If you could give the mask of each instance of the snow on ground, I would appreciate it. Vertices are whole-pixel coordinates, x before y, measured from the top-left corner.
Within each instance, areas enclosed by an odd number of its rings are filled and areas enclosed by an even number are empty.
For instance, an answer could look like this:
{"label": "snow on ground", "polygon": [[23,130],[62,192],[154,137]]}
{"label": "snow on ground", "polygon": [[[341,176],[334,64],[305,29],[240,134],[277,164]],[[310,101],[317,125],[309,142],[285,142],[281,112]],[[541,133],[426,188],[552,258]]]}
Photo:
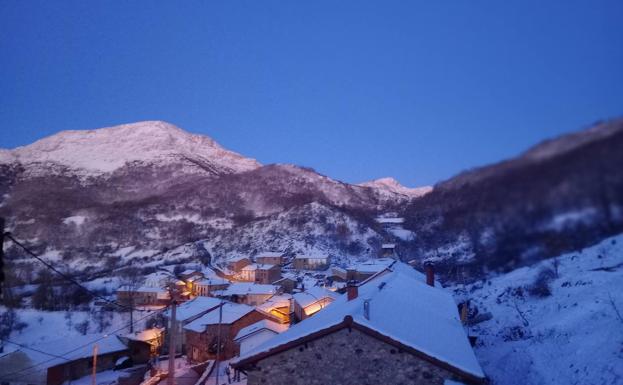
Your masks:
{"label": "snow on ground", "polygon": [[[129,325],[130,315],[126,312],[105,312],[100,310],[86,311],[45,311],[33,309],[14,309],[20,322],[24,322],[27,326],[19,331],[13,331],[9,337],[11,341],[29,346],[64,338],[70,338],[82,335],[78,329],[81,323],[88,321],[86,332],[93,335],[95,339]],[[146,316],[150,313],[147,311],[134,311],[134,321]],[[145,323],[148,317],[134,324],[135,330],[145,329]],[[17,346],[10,344],[5,344],[6,352],[16,350]],[[126,327],[116,333],[126,334],[130,329]],[[4,307],[0,306],[0,314],[8,310]]]}
{"label": "snow on ground", "polygon": [[[200,375],[192,369],[186,357],[176,357],[175,360],[175,381],[176,385],[194,385],[197,381],[199,379]],[[168,372],[168,359],[160,360],[156,365],[158,369],[164,372]],[[160,380],[159,385],[166,385],[169,381],[165,379],[161,381]]]}
{"label": "snow on ground", "polygon": [[[579,252],[574,252],[493,278],[485,283],[481,282],[467,286],[466,291],[456,290],[460,297],[468,297],[478,308],[480,314],[490,312],[494,318],[471,327],[470,334],[478,336],[477,355],[487,375],[491,377],[494,384],[515,385],[534,384],[623,384],[623,290],[623,235],[619,235]],[[543,297],[532,295],[528,289],[542,270],[553,269],[554,261],[559,261],[558,277],[553,276],[550,283],[551,295]]]}
{"label": "snow on ground", "polygon": [[[105,371],[99,372],[96,375],[96,385],[113,385],[117,384],[119,377],[125,373],[124,371],[114,370],[109,370]],[[82,377],[76,380],[71,380],[71,385],[93,385],[93,379],[91,375]]]}
{"label": "snow on ground", "polygon": [[81,225],[85,222],[86,218],[85,216],[79,215],[75,215],[73,216],[67,217],[62,220],[65,225],[69,225],[73,224],[77,226]]}
{"label": "snow on ground", "polygon": [[409,230],[407,230],[399,226],[396,227],[388,229],[389,232],[396,237],[404,241],[410,241],[414,239],[415,239],[415,233]]}
{"label": "snow on ground", "polygon": [[208,221],[203,220],[199,214],[195,213],[196,214],[177,214],[168,216],[164,214],[157,214],[156,217],[157,220],[162,222],[185,221],[191,223],[200,224],[204,224]]}

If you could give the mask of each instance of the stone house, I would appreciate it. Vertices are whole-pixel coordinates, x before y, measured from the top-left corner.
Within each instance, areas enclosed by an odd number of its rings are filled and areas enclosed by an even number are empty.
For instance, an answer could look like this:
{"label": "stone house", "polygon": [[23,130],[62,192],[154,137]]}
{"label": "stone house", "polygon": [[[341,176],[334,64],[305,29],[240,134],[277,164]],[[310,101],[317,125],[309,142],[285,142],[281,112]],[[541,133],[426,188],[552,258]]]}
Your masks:
{"label": "stone house", "polygon": [[128,347],[133,364],[138,364],[147,363],[152,358],[160,355],[162,346],[164,345],[164,329],[160,328],[151,328],[120,336],[120,338]]}
{"label": "stone house", "polygon": [[289,294],[285,293],[284,294],[276,295],[272,297],[262,304],[256,307],[256,309],[267,314],[271,316],[273,320],[279,323],[284,324],[290,324],[292,316],[291,315],[293,311],[293,296]]}
{"label": "stone house", "polygon": [[278,265],[282,267],[285,261],[285,257],[283,253],[279,252],[262,252],[255,256],[255,262],[259,264]]}
{"label": "stone house", "polygon": [[248,265],[251,264],[251,260],[247,257],[240,256],[238,257],[232,258],[228,260],[227,267],[232,271],[238,273],[240,273],[243,268]]}
{"label": "stone house", "polygon": [[379,275],[359,286],[350,285],[346,295],[341,296],[324,310],[265,342],[233,361],[232,366],[248,374],[248,385],[269,384],[273,385],[323,383],[350,385],[371,384],[443,384],[452,381],[477,384],[486,383],[486,378],[476,358],[459,319],[456,304],[450,294],[441,288],[432,287],[421,281],[421,274],[395,265],[393,271]]}
{"label": "stone house", "polygon": [[256,271],[258,266],[258,265],[254,263],[245,266],[241,269],[239,275],[235,278],[237,278],[243,281],[251,282],[255,282]]}
{"label": "stone house", "polygon": [[280,279],[281,277],[281,268],[279,265],[254,263],[243,267],[240,273],[240,279],[244,281],[257,283],[262,284],[270,284]]}
{"label": "stone house", "polygon": [[279,287],[272,285],[243,282],[236,282],[231,284],[224,290],[217,291],[213,292],[213,295],[235,303],[248,304],[246,305],[256,306],[265,302],[274,295],[279,293]]}
{"label": "stone house", "polygon": [[227,302],[222,305],[222,315],[220,307],[211,311],[190,323],[184,327],[188,356],[191,362],[197,363],[216,358],[219,342],[219,332],[220,334],[220,359],[224,360],[229,359],[239,354],[239,346],[233,341],[240,330],[257,322],[267,318],[267,315],[256,310],[252,306]]}
{"label": "stone house", "polygon": [[134,287],[126,285],[118,288],[116,294],[117,302],[125,306],[138,306],[161,305],[167,305],[170,298],[168,291],[162,288],[144,286]]}
{"label": "stone house", "polygon": [[303,292],[294,294],[293,297],[293,313],[297,320],[300,321],[309,317],[326,307],[339,297],[340,295],[321,287],[315,286]]}
{"label": "stone house", "polygon": [[[99,335],[86,335],[62,339],[30,346],[38,351],[29,349],[19,350],[0,356],[0,373],[4,374],[2,378],[2,383],[17,384],[35,384],[58,385],[90,375],[93,370],[93,351],[96,344],[98,351],[96,372],[113,369],[120,358],[129,357],[128,347],[117,337],[113,335],[103,338]],[[58,359],[37,351],[57,353]]]}
{"label": "stone house", "polygon": [[[221,304],[221,300],[217,298],[199,296],[178,306],[176,310],[176,319],[177,337],[176,352],[186,352],[185,337],[185,331],[184,326],[188,324],[219,306]],[[167,330],[170,330],[171,326],[171,310],[167,309],[163,314],[166,320]]]}
{"label": "stone house", "polygon": [[282,292],[287,293],[292,293],[293,291],[297,286],[298,282],[296,278],[288,276],[285,276],[272,283],[280,287]]}
{"label": "stone house", "polygon": [[293,267],[298,270],[324,270],[328,267],[329,263],[329,255],[317,254],[319,255],[299,255],[295,256],[294,260]]}
{"label": "stone house", "polygon": [[193,282],[193,294],[200,296],[212,296],[213,291],[225,290],[229,286],[230,282],[224,278],[216,277],[210,277]]}
{"label": "stone house", "polygon": [[270,264],[258,264],[255,273],[255,282],[259,284],[271,284],[280,279],[281,277],[281,269],[280,265]]}
{"label": "stone house", "polygon": [[279,323],[266,319],[265,319],[244,328],[239,331],[234,340],[239,346],[240,354],[244,354],[251,350],[257,346],[278,334],[288,329],[288,325]]}

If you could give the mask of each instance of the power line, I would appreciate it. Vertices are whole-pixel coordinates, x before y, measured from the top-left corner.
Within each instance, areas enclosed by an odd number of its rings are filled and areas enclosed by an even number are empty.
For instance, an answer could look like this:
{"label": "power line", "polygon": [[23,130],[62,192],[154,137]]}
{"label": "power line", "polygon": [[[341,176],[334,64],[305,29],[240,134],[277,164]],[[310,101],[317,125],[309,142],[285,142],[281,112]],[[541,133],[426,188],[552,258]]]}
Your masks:
{"label": "power line", "polygon": [[0,338],[0,342],[1,341],[15,345],[21,348],[37,352],[46,355],[56,358],[59,358],[64,359],[68,361],[72,361],[71,360],[65,357],[58,355],[53,354],[34,348],[3,338]]}
{"label": "power line", "polygon": [[141,309],[137,309],[130,306],[124,305],[100,295],[94,292],[71,277],[62,272],[44,260],[20,242],[15,239],[10,233],[5,233],[5,236],[12,241],[21,248],[28,254],[62,277],[69,282],[75,285],[91,295],[92,296],[113,305],[130,310],[142,311]]}
{"label": "power line", "polygon": [[[40,366],[52,361],[56,358],[62,358],[68,361],[73,361],[76,359],[72,359],[62,356],[65,356],[76,351],[89,346],[111,336],[112,334],[127,328],[132,324],[135,324],[149,317],[162,312],[166,310],[170,305],[169,305],[164,308],[140,318],[130,324],[127,324],[122,327],[118,328],[99,338],[64,353],[59,356],[48,353],[41,351],[40,352],[47,355],[55,357],[30,366],[4,375],[0,379],[7,378],[11,376]],[[19,379],[24,377],[26,375],[19,377],[13,380]],[[35,349],[29,348],[27,348],[33,350]]]}

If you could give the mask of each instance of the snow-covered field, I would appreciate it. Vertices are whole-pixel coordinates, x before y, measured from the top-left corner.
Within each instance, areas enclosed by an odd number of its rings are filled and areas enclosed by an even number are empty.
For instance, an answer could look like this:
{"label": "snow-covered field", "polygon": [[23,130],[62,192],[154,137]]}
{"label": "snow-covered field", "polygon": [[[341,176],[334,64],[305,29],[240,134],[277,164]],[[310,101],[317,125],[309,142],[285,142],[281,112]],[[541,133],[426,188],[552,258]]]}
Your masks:
{"label": "snow-covered field", "polygon": [[[83,330],[95,340],[110,333],[121,335],[129,333],[130,315],[126,312],[122,313],[114,312],[103,312],[97,308],[92,311],[44,311],[33,309],[15,309],[18,321],[26,325],[20,330],[14,330],[8,338],[10,341],[28,346],[32,346],[62,339],[69,339],[73,337],[83,335]],[[134,320],[140,320],[134,324],[135,331],[145,329],[145,322],[149,319],[148,315],[157,313],[153,311],[134,311]],[[5,352],[16,350],[20,347],[10,343],[5,343]],[[0,306],[0,314],[8,310],[4,307]]]}
{"label": "snow-covered field", "polygon": [[[563,255],[555,260],[545,261],[530,267],[522,268],[484,282],[480,282],[467,286],[465,291],[457,289],[458,297],[467,297],[478,307],[479,314],[490,312],[492,316],[490,320],[477,324],[470,329],[470,334],[478,337],[476,353],[486,373],[492,380],[493,384],[517,385],[522,384],[623,384],[623,235],[619,235],[584,250]],[[539,275],[552,277],[549,282],[550,296],[545,288],[542,296],[536,295],[529,290]],[[556,277],[555,261],[559,263]]]}

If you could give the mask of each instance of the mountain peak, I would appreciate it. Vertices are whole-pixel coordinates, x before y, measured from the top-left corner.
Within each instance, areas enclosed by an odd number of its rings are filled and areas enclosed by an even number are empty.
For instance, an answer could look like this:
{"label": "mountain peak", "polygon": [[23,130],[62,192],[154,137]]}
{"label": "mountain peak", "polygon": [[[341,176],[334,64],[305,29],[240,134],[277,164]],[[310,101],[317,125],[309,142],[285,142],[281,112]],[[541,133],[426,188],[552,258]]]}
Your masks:
{"label": "mountain peak", "polygon": [[261,166],[255,159],[246,158],[234,152],[224,149],[208,136],[189,133],[174,125],[163,121],[143,121],[110,127],[88,130],[63,131],[26,146],[3,152],[0,157],[0,161],[5,163],[13,159],[23,164],[34,163],[51,163],[93,174],[99,174],[112,172],[131,162],[138,162],[146,164],[164,164],[181,159],[203,164],[210,163],[210,167],[225,172],[241,172],[251,170]]}
{"label": "mountain peak", "polygon": [[382,178],[371,181],[358,184],[360,186],[374,188],[382,191],[400,194],[405,195],[411,198],[419,197],[424,195],[432,191],[432,186],[425,186],[414,188],[406,187],[399,183],[395,178],[389,177]]}

